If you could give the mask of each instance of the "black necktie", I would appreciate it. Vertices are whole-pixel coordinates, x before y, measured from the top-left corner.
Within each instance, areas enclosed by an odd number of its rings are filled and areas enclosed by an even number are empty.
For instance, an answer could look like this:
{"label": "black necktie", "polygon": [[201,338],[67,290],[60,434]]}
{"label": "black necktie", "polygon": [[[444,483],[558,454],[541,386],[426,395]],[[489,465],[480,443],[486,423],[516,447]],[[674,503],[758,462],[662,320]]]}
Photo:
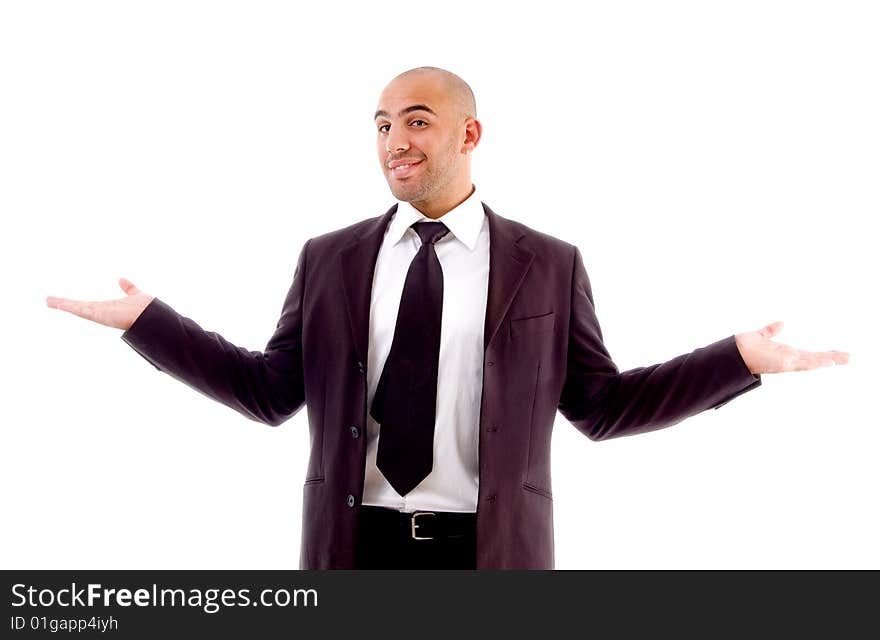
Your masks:
{"label": "black necktie", "polygon": [[430,473],[433,467],[433,446],[443,293],[443,275],[433,244],[450,231],[442,222],[417,222],[411,226],[420,236],[422,243],[408,270],[401,299],[391,348],[378,382],[370,413],[380,425],[377,466],[394,489],[403,497]]}

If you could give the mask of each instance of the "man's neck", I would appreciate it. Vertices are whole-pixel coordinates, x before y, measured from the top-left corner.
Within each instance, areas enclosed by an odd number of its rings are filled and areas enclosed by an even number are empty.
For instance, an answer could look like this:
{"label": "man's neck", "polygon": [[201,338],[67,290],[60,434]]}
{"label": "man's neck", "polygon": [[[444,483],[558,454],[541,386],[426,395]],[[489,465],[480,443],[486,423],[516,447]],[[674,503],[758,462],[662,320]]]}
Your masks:
{"label": "man's neck", "polygon": [[427,217],[436,220],[455,208],[470,197],[475,192],[475,186],[471,183],[466,191],[465,195],[451,198],[442,202],[411,201],[410,205]]}

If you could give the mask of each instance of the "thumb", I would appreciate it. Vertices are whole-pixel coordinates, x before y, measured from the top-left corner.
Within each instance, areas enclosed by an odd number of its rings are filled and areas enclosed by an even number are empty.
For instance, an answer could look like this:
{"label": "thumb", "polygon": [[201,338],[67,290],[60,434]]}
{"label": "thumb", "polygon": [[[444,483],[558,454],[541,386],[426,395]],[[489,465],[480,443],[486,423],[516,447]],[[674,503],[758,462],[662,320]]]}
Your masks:
{"label": "thumb", "polygon": [[123,290],[129,296],[138,294],[140,291],[132,282],[123,277],[118,280],[119,285]]}
{"label": "thumb", "polygon": [[770,338],[780,333],[784,325],[783,321],[776,321],[766,326],[758,332],[765,338]]}

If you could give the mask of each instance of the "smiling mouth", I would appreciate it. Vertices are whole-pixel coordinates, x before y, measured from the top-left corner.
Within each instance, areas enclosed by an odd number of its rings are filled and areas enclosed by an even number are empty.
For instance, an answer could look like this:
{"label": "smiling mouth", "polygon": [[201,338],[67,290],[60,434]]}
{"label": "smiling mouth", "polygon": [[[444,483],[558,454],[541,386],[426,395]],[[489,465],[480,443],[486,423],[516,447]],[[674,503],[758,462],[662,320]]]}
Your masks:
{"label": "smiling mouth", "polygon": [[416,170],[422,163],[422,160],[414,163],[403,165],[391,169],[391,175],[397,178],[403,178],[408,176]]}

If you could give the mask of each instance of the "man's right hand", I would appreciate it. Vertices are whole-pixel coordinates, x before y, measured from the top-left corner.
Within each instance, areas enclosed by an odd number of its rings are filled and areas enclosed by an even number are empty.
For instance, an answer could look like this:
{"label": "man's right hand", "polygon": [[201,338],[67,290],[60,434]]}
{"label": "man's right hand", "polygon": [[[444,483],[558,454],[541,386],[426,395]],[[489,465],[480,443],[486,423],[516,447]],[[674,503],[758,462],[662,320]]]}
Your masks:
{"label": "man's right hand", "polygon": [[119,278],[119,286],[126,292],[126,297],[115,300],[88,302],[50,296],[45,299],[48,307],[70,312],[83,318],[111,327],[128,330],[154,297],[141,291],[132,283],[124,278]]}

